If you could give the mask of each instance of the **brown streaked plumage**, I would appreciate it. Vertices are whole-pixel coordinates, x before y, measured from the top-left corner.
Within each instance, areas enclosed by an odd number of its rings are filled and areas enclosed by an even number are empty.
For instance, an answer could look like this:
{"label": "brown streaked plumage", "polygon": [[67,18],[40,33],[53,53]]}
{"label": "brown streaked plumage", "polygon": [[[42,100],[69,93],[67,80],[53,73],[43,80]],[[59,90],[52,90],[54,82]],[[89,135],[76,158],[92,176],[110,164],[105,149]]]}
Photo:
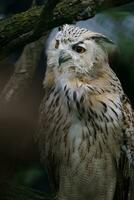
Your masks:
{"label": "brown streaked plumage", "polygon": [[41,107],[41,111],[39,123],[39,131],[37,138],[41,154],[41,158],[48,171],[52,188],[57,194],[59,200],[125,200],[132,199],[133,183],[132,179],[133,175],[134,149],[134,128],[133,111],[129,102],[123,91],[119,80],[108,64],[110,57],[115,50],[115,45],[103,35],[73,26],[69,25],[64,25],[51,43],[47,53],[48,57],[48,66],[44,83],[45,95]]}

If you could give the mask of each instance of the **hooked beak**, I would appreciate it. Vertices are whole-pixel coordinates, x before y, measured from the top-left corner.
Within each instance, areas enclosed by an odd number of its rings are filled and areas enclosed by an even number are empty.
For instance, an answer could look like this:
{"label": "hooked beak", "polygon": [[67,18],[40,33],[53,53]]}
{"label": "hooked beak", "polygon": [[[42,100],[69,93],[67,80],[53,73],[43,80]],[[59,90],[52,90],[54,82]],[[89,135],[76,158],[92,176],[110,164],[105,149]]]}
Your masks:
{"label": "hooked beak", "polygon": [[72,59],[72,57],[69,52],[65,51],[66,50],[61,50],[59,56],[59,65],[60,65],[65,62],[71,59]]}

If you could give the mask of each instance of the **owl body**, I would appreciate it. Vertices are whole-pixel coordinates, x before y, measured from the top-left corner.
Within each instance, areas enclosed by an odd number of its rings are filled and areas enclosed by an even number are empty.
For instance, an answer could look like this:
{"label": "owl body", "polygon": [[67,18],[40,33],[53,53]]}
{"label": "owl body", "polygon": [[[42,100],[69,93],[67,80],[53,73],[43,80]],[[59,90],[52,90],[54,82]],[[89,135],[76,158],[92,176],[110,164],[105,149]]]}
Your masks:
{"label": "owl body", "polygon": [[[85,29],[80,29],[70,25],[65,25],[63,29],[57,35],[48,51],[48,67],[44,83],[45,91],[45,95],[41,107],[41,115],[39,123],[40,127],[40,131],[38,135],[39,146],[41,151],[41,157],[43,162],[47,167],[50,179],[51,186],[56,192],[59,200],[111,200],[116,199],[123,200],[127,200],[128,193],[121,194],[116,198],[116,192],[120,191],[124,186],[119,179],[123,180],[128,180],[129,174],[129,161],[125,162],[126,158],[131,159],[131,149],[128,149],[131,145],[130,137],[124,133],[127,129],[130,129],[129,125],[130,117],[127,118],[128,114],[124,115],[124,104],[128,103],[123,92],[120,82],[110,67],[108,61],[108,53],[104,47],[103,41],[114,45],[100,34],[90,32]],[[124,160],[122,171],[119,170],[121,161]],[[95,42],[102,38],[101,46]],[[127,173],[124,175],[124,169],[127,169]],[[128,107],[129,111],[132,112],[131,107]],[[128,146],[126,144],[129,137]],[[72,39],[72,31],[74,36]],[[124,125],[127,124],[127,128]],[[123,151],[123,146],[125,150]]]}

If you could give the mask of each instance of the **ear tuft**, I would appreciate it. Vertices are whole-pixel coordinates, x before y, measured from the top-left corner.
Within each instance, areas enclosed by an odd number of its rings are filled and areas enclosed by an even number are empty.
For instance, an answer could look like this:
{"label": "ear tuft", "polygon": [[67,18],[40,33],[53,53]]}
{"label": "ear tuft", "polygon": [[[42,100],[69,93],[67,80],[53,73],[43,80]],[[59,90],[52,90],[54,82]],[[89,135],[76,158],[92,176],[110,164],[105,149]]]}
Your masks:
{"label": "ear tuft", "polygon": [[110,66],[111,68],[115,68],[117,65],[119,58],[120,51],[119,50],[116,44],[112,42],[112,41],[105,37],[101,37],[103,38],[100,38],[99,43],[101,46],[105,51],[106,52],[107,52],[108,57]]}
{"label": "ear tuft", "polygon": [[58,31],[61,31],[63,28],[63,26],[59,26],[58,29]]}

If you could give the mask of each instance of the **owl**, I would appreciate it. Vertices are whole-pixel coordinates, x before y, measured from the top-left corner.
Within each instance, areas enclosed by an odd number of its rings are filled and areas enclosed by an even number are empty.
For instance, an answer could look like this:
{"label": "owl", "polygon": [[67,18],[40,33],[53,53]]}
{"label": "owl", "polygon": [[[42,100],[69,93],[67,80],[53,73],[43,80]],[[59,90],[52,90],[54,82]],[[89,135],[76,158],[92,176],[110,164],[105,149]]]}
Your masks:
{"label": "owl", "polygon": [[134,114],[130,102],[124,93],[120,82],[116,75],[111,68],[111,59],[116,51],[116,47],[113,42],[100,33],[92,32],[86,29],[77,27],[73,25],[63,25],[60,29],[50,44],[47,51],[47,69],[44,81],[44,88],[45,94],[40,109],[39,130],[37,136],[37,140],[39,144],[41,159],[48,173],[50,185],[52,190],[57,196],[57,200],[124,200],[133,199],[133,174],[134,152]]}

